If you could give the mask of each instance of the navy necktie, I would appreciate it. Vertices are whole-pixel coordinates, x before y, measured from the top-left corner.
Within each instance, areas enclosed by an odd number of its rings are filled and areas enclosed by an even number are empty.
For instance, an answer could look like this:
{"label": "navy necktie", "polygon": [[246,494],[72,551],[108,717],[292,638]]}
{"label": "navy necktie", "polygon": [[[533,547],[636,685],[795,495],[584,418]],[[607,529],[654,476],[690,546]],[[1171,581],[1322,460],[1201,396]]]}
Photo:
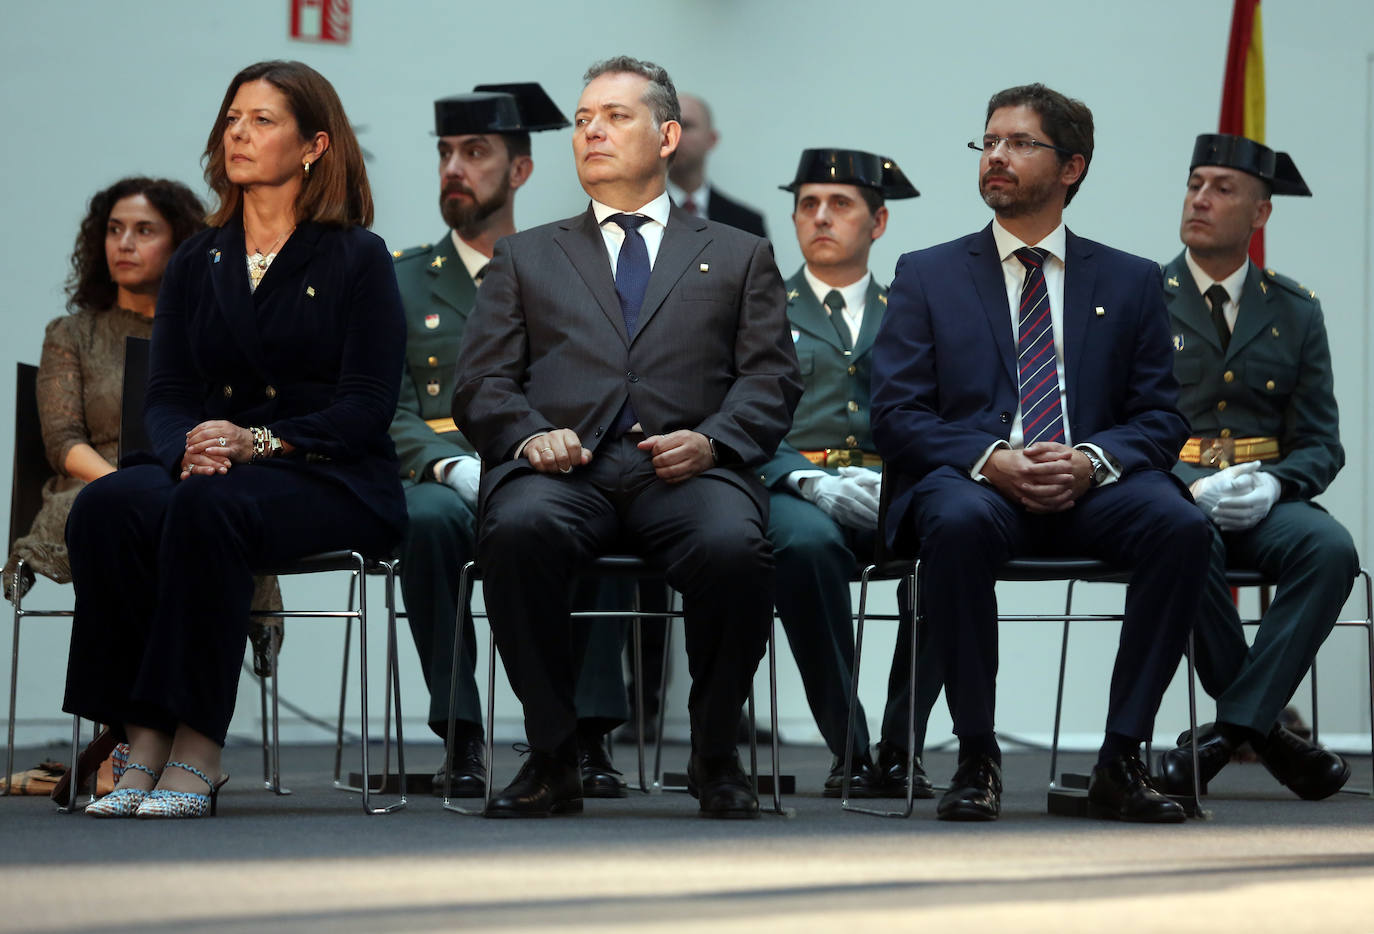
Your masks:
{"label": "navy necktie", "polygon": [[[609,216],[607,220],[616,223],[624,232],[624,239],[617,258],[615,284],[628,336],[633,339],[650,276],[650,266],[647,246],[638,228],[651,219],[642,215],[618,213]],[[620,437],[639,420],[628,397],[611,429],[611,437]]]}
{"label": "navy necktie", "polygon": [[1025,268],[1026,272],[1021,293],[1018,321],[1018,370],[1021,408],[1023,445],[1027,446],[1039,440],[1063,442],[1064,432],[1052,319],[1043,266],[1049,251],[1027,247],[1014,252]]}

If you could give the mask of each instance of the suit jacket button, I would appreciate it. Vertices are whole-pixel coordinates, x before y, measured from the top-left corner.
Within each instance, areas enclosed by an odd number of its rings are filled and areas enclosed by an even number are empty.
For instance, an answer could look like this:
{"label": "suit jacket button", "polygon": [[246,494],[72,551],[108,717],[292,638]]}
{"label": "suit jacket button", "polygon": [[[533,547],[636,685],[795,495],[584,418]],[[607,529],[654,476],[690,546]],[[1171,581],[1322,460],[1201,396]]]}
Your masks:
{"label": "suit jacket button", "polygon": [[233,387],[230,385],[225,385],[222,391],[224,398],[231,398],[233,394]]}
{"label": "suit jacket button", "polygon": [[852,364],[848,366],[847,371],[848,375],[852,376],[856,375],[857,371],[857,367]]}
{"label": "suit jacket button", "polygon": [[1227,438],[1231,437],[1232,431],[1228,428],[1224,428],[1220,430],[1219,435],[1222,438]]}
{"label": "suit jacket button", "polygon": [[627,371],[627,378],[630,382],[634,383],[638,382],[640,378],[638,374],[632,371]]}
{"label": "suit jacket button", "polygon": [[1217,403],[1217,411],[1224,411],[1227,406],[1226,400],[1222,400]]}
{"label": "suit jacket button", "polygon": [[1233,382],[1235,376],[1233,371],[1228,370],[1223,373],[1223,378],[1224,382],[1229,383]]}
{"label": "suit jacket button", "polygon": [[1265,383],[1267,391],[1274,391],[1276,387],[1276,384],[1274,380],[1269,380]]}
{"label": "suit jacket button", "polygon": [[999,420],[1004,424],[1009,424],[1012,419],[1011,413],[1005,411],[999,414]]}
{"label": "suit jacket button", "polygon": [[856,401],[850,400],[847,404],[848,411],[855,412],[859,411],[859,406]]}
{"label": "suit jacket button", "polygon": [[430,355],[427,361],[429,366],[433,367],[437,367],[439,361],[438,360],[437,356]]}
{"label": "suit jacket button", "polygon": [[594,436],[599,437],[603,435],[605,431],[604,426],[598,426],[594,432]]}
{"label": "suit jacket button", "polygon": [[265,390],[265,394],[268,399],[275,399],[277,394],[277,390],[272,386],[268,385]]}

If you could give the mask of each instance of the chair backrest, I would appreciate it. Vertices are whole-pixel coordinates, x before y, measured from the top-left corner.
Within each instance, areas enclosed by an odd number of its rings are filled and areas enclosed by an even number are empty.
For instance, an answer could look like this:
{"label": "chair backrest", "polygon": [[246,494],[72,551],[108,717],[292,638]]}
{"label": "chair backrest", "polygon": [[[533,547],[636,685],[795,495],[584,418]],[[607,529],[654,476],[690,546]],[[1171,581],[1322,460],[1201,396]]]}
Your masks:
{"label": "chair backrest", "polygon": [[150,342],[147,338],[126,337],[119,441],[117,462],[122,464],[126,456],[135,452],[152,452],[153,446],[143,419],[148,377]]}
{"label": "chair backrest", "polygon": [[42,504],[42,489],[48,478],[55,474],[48,462],[42,435],[36,396],[37,368],[30,364],[18,363],[15,396],[15,424],[9,542],[7,552],[12,551],[15,541],[28,533]]}

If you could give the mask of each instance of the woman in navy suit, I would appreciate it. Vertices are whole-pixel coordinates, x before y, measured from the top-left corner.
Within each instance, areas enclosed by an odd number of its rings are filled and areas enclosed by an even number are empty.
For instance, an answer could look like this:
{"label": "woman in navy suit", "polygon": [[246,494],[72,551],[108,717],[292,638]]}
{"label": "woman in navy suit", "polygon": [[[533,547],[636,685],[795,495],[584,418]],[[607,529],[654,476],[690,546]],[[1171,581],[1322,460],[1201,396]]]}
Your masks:
{"label": "woman in navy suit", "polygon": [[361,152],[335,91],[321,75],[299,62],[264,62],[247,67],[231,81],[205,149],[206,180],[220,200],[208,230],[184,242],[168,265],[155,317],[145,418],[155,455],[90,484],[77,499],[67,529],[76,603],[64,710],[111,725],[131,743],[129,767],[114,793],[86,809],[96,816],[193,817],[211,813],[221,777],[220,753],[233,714],[255,568],[335,548],[385,554],[399,540],[406,517],[395,452],[388,435],[403,363],[405,327],[390,255],[381,239],[366,230],[374,213]]}

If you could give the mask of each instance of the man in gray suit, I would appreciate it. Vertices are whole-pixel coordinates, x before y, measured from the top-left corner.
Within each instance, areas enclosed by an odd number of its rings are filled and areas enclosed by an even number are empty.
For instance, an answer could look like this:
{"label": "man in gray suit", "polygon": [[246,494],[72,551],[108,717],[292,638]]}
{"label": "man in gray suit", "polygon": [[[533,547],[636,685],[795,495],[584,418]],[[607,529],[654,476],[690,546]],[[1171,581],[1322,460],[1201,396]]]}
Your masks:
{"label": "man in gray suit", "polygon": [[489,466],[482,482],[483,516],[477,539],[488,612],[512,686],[524,705],[530,755],[512,783],[489,804],[488,817],[528,817],[582,811],[574,692],[580,649],[568,619],[568,581],[595,556],[619,549],[643,554],[685,598],[692,737],[689,783],[706,817],[757,817],[758,802],[740,766],[734,742],[739,715],[765,644],[772,613],[772,555],[766,536],[767,494],[750,469],[766,460],[786,434],[802,387],[786,322],[783,284],[767,241],[675,209],[666,192],[667,169],[682,132],[676,91],[666,71],[650,63],[619,56],[591,67],[574,118],[573,146],[579,180],[593,201],[585,213],[500,240],[465,333],[452,412]]}

